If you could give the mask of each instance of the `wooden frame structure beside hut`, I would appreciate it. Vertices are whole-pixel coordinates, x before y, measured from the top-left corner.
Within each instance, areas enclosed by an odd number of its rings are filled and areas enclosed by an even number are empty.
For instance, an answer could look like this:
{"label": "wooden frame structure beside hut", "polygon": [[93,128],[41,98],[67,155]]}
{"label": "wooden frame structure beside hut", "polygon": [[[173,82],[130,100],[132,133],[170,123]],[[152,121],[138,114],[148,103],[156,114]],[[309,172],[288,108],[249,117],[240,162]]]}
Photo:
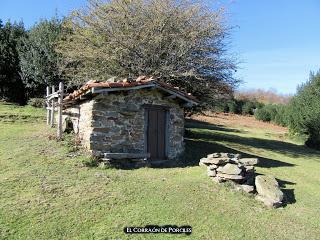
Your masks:
{"label": "wooden frame structure beside hut", "polygon": [[146,159],[151,163],[161,162],[165,160],[170,160],[178,158],[184,152],[184,143],[183,139],[184,131],[184,107],[189,107],[197,104],[197,100],[189,94],[187,94],[163,82],[144,77],[140,77],[133,81],[124,80],[120,82],[103,82],[89,81],[83,87],[64,98],[63,103],[62,121],[65,126],[67,122],[72,123],[72,128],[81,140],[82,145],[94,155],[106,159]]}

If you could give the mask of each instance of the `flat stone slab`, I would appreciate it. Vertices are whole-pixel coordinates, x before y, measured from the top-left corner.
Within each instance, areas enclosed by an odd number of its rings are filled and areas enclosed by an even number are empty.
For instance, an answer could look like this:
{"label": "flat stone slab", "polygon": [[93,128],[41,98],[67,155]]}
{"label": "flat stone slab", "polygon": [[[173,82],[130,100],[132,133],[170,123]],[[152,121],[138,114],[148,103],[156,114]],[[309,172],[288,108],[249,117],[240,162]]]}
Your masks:
{"label": "flat stone slab", "polygon": [[217,176],[218,177],[219,177],[223,179],[234,180],[240,180],[244,179],[244,177],[240,175],[235,175],[227,174],[219,173],[218,171]]}
{"label": "flat stone slab", "polygon": [[217,165],[224,164],[228,162],[229,162],[229,158],[203,158],[199,161],[202,163],[206,165],[210,165],[213,164]]}
{"label": "flat stone slab", "polygon": [[243,158],[239,159],[239,162],[246,166],[252,166],[257,164],[258,162],[258,158]]}
{"label": "flat stone slab", "polygon": [[241,174],[242,170],[236,165],[235,164],[227,163],[226,165],[218,168],[217,171],[218,172],[220,172],[224,174],[234,175],[238,175]]}

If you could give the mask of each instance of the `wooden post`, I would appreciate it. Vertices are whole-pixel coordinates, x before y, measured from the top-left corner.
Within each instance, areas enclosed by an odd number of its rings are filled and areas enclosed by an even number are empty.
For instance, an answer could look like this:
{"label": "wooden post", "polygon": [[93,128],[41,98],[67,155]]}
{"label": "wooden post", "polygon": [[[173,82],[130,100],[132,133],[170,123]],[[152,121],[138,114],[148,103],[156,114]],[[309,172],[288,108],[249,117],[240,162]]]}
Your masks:
{"label": "wooden post", "polygon": [[57,138],[58,140],[62,138],[62,107],[63,99],[64,87],[63,82],[60,82],[59,84],[58,101],[58,107],[57,105],[58,111],[58,116],[57,133]]}
{"label": "wooden post", "polygon": [[[50,122],[50,126],[53,127],[54,127],[54,98],[52,98],[51,103],[51,111]],[[52,94],[56,93],[55,92],[55,88],[56,87],[52,86]]]}
{"label": "wooden post", "polygon": [[50,108],[49,110],[50,105],[48,99],[49,94],[50,96],[50,90],[49,86],[47,86],[46,91],[46,101],[47,115],[47,125],[51,124],[50,123]]}

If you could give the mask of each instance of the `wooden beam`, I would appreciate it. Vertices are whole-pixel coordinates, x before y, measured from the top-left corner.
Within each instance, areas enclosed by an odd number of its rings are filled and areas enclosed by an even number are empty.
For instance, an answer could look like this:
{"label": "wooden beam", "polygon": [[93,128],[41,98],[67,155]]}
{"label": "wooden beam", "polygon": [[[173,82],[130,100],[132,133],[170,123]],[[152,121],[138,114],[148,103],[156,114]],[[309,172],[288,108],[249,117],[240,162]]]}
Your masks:
{"label": "wooden beam", "polygon": [[55,98],[58,98],[59,96],[58,92],[56,92],[52,94],[51,93],[48,97],[47,95],[47,100],[51,100]]}
{"label": "wooden beam", "polygon": [[193,105],[198,105],[198,103],[184,96],[183,95],[171,90],[165,88],[155,83],[156,87],[157,88],[158,88],[173,95],[175,95],[179,98],[182,99],[188,103],[191,103]]}
{"label": "wooden beam", "polygon": [[121,91],[125,91],[141,89],[146,88],[154,87],[155,86],[152,82],[152,84],[136,86],[132,87],[126,87],[110,88],[102,88],[104,87],[99,88],[95,87],[91,89],[92,93],[94,94],[108,92]]}
{"label": "wooden beam", "polygon": [[48,109],[49,105],[48,99],[47,99],[50,94],[50,88],[48,85],[46,88],[46,101],[47,115],[47,125],[51,124],[50,123],[50,109]]}
{"label": "wooden beam", "polygon": [[129,159],[146,158],[150,158],[150,153],[104,153],[104,158],[111,159]]}
{"label": "wooden beam", "polygon": [[63,82],[60,82],[59,85],[59,90],[58,107],[57,105],[58,111],[58,116],[57,133],[57,138],[59,141],[62,137],[62,108],[64,88]]}
{"label": "wooden beam", "polygon": [[[51,99],[51,107],[50,122],[50,126],[53,127],[54,127],[54,108],[55,106],[54,99]],[[55,93],[55,88],[56,87],[52,86],[52,93]]]}
{"label": "wooden beam", "polygon": [[177,95],[176,94],[172,94],[172,95],[165,97],[165,99],[173,99],[177,98]]}

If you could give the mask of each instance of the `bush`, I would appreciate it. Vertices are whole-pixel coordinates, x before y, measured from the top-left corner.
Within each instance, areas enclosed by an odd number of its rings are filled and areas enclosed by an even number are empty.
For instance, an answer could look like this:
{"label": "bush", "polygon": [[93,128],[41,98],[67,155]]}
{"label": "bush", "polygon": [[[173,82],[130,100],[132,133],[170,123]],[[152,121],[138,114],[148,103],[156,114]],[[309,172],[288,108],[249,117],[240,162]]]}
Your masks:
{"label": "bush", "polygon": [[269,104],[261,108],[259,108],[255,111],[255,115],[254,113],[256,119],[261,121],[268,122],[275,122],[275,120],[277,117],[278,113],[279,105]]}
{"label": "bush", "polygon": [[242,114],[248,114],[253,115],[255,107],[255,103],[251,102],[252,101],[248,101],[244,103],[242,107]]}
{"label": "bush", "polygon": [[245,114],[249,115],[253,115],[257,109],[261,108],[265,105],[262,103],[260,103],[256,101],[246,100],[238,100],[239,110],[240,108],[239,112],[245,115]]}
{"label": "bush", "polygon": [[44,108],[46,106],[45,103],[45,99],[43,98],[31,98],[30,100],[29,98],[28,105],[38,108]]}
{"label": "bush", "polygon": [[288,126],[288,112],[287,108],[289,108],[285,105],[277,105],[276,108],[277,113],[276,114],[273,120],[274,123],[281,126]]}
{"label": "bush", "polygon": [[264,108],[263,108],[256,110],[254,115],[256,119],[262,121],[266,122],[270,122],[271,121],[271,117],[270,113],[265,106]]}
{"label": "bush", "polygon": [[236,101],[231,101],[226,105],[228,105],[228,109],[230,113],[234,113],[235,114],[239,112],[239,110],[238,105]]}

